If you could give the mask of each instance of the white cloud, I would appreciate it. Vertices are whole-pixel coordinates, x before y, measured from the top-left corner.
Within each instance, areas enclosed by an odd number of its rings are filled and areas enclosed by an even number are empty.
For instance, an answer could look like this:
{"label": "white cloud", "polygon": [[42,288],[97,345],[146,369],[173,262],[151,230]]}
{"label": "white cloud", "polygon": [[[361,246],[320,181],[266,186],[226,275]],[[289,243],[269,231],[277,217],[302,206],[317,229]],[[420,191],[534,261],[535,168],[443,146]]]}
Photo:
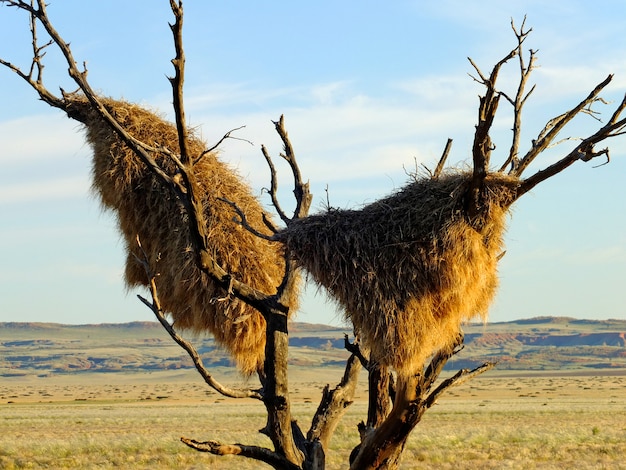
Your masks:
{"label": "white cloud", "polygon": [[38,201],[46,202],[71,198],[84,198],[89,192],[90,185],[87,179],[81,176],[56,178],[43,181],[29,181],[7,185],[0,187],[0,204],[30,203]]}
{"label": "white cloud", "polygon": [[325,105],[329,105],[335,103],[340,97],[339,95],[345,94],[351,82],[346,80],[344,81],[333,82],[315,86],[311,89],[310,94],[318,104]]}
{"label": "white cloud", "polygon": [[[305,177],[320,184],[343,181],[347,182],[375,176],[392,174],[405,176],[403,166],[413,167],[415,163],[432,163],[438,159],[448,137],[459,138],[459,147],[455,148],[453,161],[463,160],[467,155],[463,143],[472,134],[475,111],[471,105],[462,108],[456,101],[460,93],[449,91],[449,102],[445,103],[440,99],[424,105],[415,94],[428,92],[416,81],[395,86],[396,92],[388,99],[379,99],[366,95],[359,90],[350,90],[342,83],[317,84],[308,90],[307,95],[319,98],[305,106],[292,104],[280,109],[229,116],[227,124],[221,115],[210,113],[199,115],[204,130],[226,129],[230,125],[247,125],[238,135],[255,143],[255,147],[233,141],[226,142],[223,148],[223,159],[234,162],[244,176],[249,176],[254,187],[267,185],[267,170],[259,149],[262,142],[274,156],[281,150],[281,144],[269,120],[278,118],[281,113],[285,114],[287,128]],[[433,80],[425,81],[434,95],[436,86],[441,88],[435,92],[444,97],[449,82]]]}
{"label": "white cloud", "polygon": [[[476,91],[480,85],[477,85],[467,74],[455,75],[435,75],[405,79],[396,83],[396,87],[401,90],[410,93],[422,106],[450,108],[470,105],[476,103]],[[469,62],[466,70],[471,73]]]}
{"label": "white cloud", "polygon": [[80,127],[76,122],[65,117],[52,114],[41,114],[0,122],[0,134],[4,136],[0,141],[0,162],[5,168],[9,167],[30,165],[39,160],[54,160],[60,158],[66,158],[86,149],[83,136],[80,131]]}

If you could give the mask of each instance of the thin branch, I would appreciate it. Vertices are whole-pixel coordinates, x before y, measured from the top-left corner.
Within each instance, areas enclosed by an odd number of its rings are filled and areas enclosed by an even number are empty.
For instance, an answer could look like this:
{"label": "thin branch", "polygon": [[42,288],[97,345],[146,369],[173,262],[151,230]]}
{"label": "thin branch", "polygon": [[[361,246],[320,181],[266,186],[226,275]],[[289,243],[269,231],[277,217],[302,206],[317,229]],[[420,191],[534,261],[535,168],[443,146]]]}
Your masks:
{"label": "thin branch", "polygon": [[522,47],[523,43],[532,30],[531,28],[524,32],[526,17],[524,17],[519,32],[511,19],[511,26],[518,41],[517,53],[520,72],[520,78],[516,95],[514,101],[502,92],[502,94],[513,106],[514,113],[513,124],[513,135],[512,142],[508,157],[501,167],[499,171],[504,171],[510,164],[512,169],[516,167],[519,160],[518,156],[521,137],[522,111],[525,102],[535,89],[534,84],[531,88],[529,92],[525,94],[525,89],[529,76],[534,68],[534,64],[536,60],[536,50],[529,49],[529,62],[526,67]]}
{"label": "thin branch", "polygon": [[[593,156],[600,155],[593,152],[583,152],[579,146],[562,159],[542,170],[536,172],[536,173],[522,181],[515,195],[515,200],[519,199],[522,195],[526,193],[543,181],[559,173],[578,160],[590,160]],[[608,151],[600,153],[608,155]]]}
{"label": "thin branch", "polygon": [[[611,117],[607,123],[607,126],[615,126],[618,122],[622,112],[626,109],[626,94],[616,109]],[[621,129],[620,126],[616,126],[616,131],[613,131],[614,135],[620,135],[624,133],[620,131],[625,127],[622,124]]]}
{"label": "thin branch", "polygon": [[[621,114],[626,108],[626,94],[619,106],[615,110],[608,123],[600,129],[594,134],[582,140],[580,144],[567,155],[560,160],[544,169],[539,171],[522,181],[511,203],[513,202],[540,183],[561,172],[575,162],[581,160],[586,162],[603,155],[607,157],[607,164],[610,159],[608,148],[597,151],[594,150],[594,146],[598,143],[609,138],[624,135],[626,126],[626,118],[620,118]],[[604,84],[603,81],[596,89]]]}
{"label": "thin branch", "polygon": [[31,14],[29,19],[32,41],[33,59],[29,73],[29,77],[32,77],[36,67],[37,73],[36,83],[42,85],[44,64],[43,64],[42,60],[45,55],[45,49],[54,43],[50,40],[42,46],[38,46],[37,35],[37,22],[35,17]]}
{"label": "thin branch", "polygon": [[418,387],[420,399],[422,394],[429,391],[433,384],[437,379],[448,361],[451,357],[459,353],[464,347],[464,335],[461,333],[452,345],[437,352],[430,362],[420,379]]}
{"label": "thin branch", "polygon": [[[51,106],[61,109],[65,109],[65,105],[64,100],[50,93],[43,85],[43,73],[44,65],[42,61],[45,54],[44,50],[54,42],[52,39],[42,46],[38,46],[37,27],[37,20],[36,11],[33,6],[23,2],[3,1],[8,6],[12,6],[29,12],[29,21],[33,54],[29,71],[28,73],[23,72],[21,68],[10,62],[0,58],[0,64],[8,68],[14,72],[29,84],[39,95],[42,100]],[[35,68],[37,71],[37,77],[33,79]]]}
{"label": "thin branch", "polygon": [[152,310],[158,320],[174,341],[186,351],[192,360],[196,369],[209,386],[224,396],[234,398],[254,398],[262,401],[263,397],[260,392],[252,390],[236,390],[225,386],[218,382],[205,367],[201,358],[194,346],[178,334],[170,323],[166,319],[161,306],[156,285],[155,276],[149,264],[147,255],[142,246],[139,238],[137,235],[137,243],[138,247],[142,253],[142,257],[136,256],[136,260],[143,266],[149,281],[149,289],[152,299],[152,303],[140,295],[138,295],[139,300]]}
{"label": "thin branch", "polygon": [[239,221],[235,218],[232,220],[237,223],[254,235],[265,240],[273,241],[272,237],[267,235],[260,232],[250,225],[244,212],[236,203],[225,198],[217,198],[231,207],[235,211],[239,217]]}
{"label": "thin branch", "polygon": [[476,126],[472,150],[473,166],[473,175],[470,184],[469,192],[470,198],[468,202],[468,212],[470,216],[478,212],[481,204],[481,194],[483,182],[487,174],[489,166],[491,153],[494,147],[489,134],[498,108],[500,94],[496,89],[496,83],[499,72],[503,65],[518,54],[518,47],[512,50],[494,66],[489,78],[485,77],[470,57],[468,59],[481,78],[480,82],[486,87],[485,95],[480,97],[479,102],[478,122]]}
{"label": "thin branch", "polygon": [[445,166],[446,161],[450,153],[453,141],[451,138],[448,138],[443,152],[437,165],[434,171],[431,176],[432,179],[438,179],[441,174]]}
{"label": "thin branch", "polygon": [[424,401],[423,405],[426,409],[432,407],[441,395],[451,387],[460,385],[489,370],[490,370],[498,364],[495,362],[485,362],[480,366],[472,370],[464,369],[460,370],[453,376],[443,381],[436,389],[432,391]]}
{"label": "thin branch", "polygon": [[[142,296],[138,295],[139,299],[152,310],[158,320],[174,341],[186,351],[192,360],[196,369],[207,384],[217,392],[224,396],[232,398],[253,398],[259,400],[263,399],[262,395],[259,391],[253,390],[238,390],[227,387],[223,385],[213,377],[211,373],[204,366],[202,360],[193,345],[176,333],[165,317],[160,307],[157,303],[158,298],[153,295],[153,302],[150,302]],[[150,288],[151,294],[153,289],[154,277],[150,281]]]}
{"label": "thin branch", "polygon": [[369,361],[363,354],[360,348],[358,341],[353,342],[355,343],[350,343],[349,337],[346,333],[344,336],[344,348],[353,355],[357,357],[365,370],[369,370]]}
{"label": "thin branch", "polygon": [[237,140],[249,143],[251,145],[255,145],[251,141],[241,138],[237,137],[233,137],[231,134],[246,127],[245,125],[229,130],[226,134],[225,133],[222,137],[216,144],[209,148],[205,150],[197,157],[193,161],[193,165],[197,164],[203,157],[211,153],[217,149],[226,139],[230,139]]}
{"label": "thin branch", "polygon": [[292,219],[304,218],[308,213],[312,199],[309,188],[309,183],[303,181],[299,167],[297,163],[294,151],[284,124],[284,116],[281,114],[279,121],[273,123],[283,143],[284,149],[284,153],[279,154],[283,159],[287,161],[292,171],[294,182],[294,193],[296,200],[296,207],[294,211]]}
{"label": "thin branch", "polygon": [[304,182],[296,159],[294,151],[284,124],[284,117],[282,114],[278,121],[273,121],[275,128],[281,139],[283,144],[283,151],[280,155],[289,165],[291,169],[294,181],[294,188],[293,192],[296,200],[296,206],[293,214],[290,218],[282,208],[278,199],[278,185],[277,172],[273,161],[266,147],[262,145],[261,150],[270,170],[270,188],[266,189],[270,196],[273,205],[277,213],[283,222],[288,225],[292,220],[304,217],[308,214],[312,199],[308,182]]}
{"label": "thin branch", "polygon": [[515,176],[520,177],[525,170],[539,154],[543,152],[552,142],[565,125],[590,104],[595,101],[598,94],[611,82],[613,76],[612,74],[594,88],[589,95],[576,106],[567,112],[550,120],[544,127],[540,133],[537,139],[533,141],[533,146],[520,161],[518,166],[509,173]]}
{"label": "thin branch", "polygon": [[276,469],[293,470],[302,470],[302,467],[291,462],[284,457],[266,448],[240,444],[222,444],[216,441],[208,441],[202,442],[183,437],[180,440],[189,447],[199,451],[221,456],[228,455],[237,455],[266,463]]}
{"label": "thin branch", "polygon": [[262,212],[261,216],[264,224],[272,233],[276,234],[279,230],[278,228],[270,218],[267,213],[263,212]]}
{"label": "thin branch", "polygon": [[269,153],[264,145],[262,145],[261,150],[270,170],[270,188],[267,190],[271,198],[272,204],[280,218],[286,223],[290,220],[286,213],[283,211],[278,199],[277,190],[278,192],[278,185],[277,172],[275,166],[271,157]]}
{"label": "thin branch", "polygon": [[175,70],[175,77],[168,77],[173,89],[173,105],[175,113],[175,118],[179,144],[180,155],[181,161],[185,164],[191,161],[191,157],[188,153],[188,131],[185,114],[183,94],[183,90],[185,70],[185,57],[184,53],[182,32],[183,22],[183,10],[182,1],[170,0],[170,6],[175,18],[174,25],[170,24],[170,28],[173,33],[176,57],[171,61]]}

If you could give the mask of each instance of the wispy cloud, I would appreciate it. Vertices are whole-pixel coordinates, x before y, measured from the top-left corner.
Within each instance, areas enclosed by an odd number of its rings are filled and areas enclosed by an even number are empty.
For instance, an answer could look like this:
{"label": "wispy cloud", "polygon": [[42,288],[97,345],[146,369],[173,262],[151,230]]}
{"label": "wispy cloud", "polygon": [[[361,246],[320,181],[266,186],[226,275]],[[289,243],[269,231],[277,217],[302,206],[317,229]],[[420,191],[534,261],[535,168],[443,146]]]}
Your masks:
{"label": "wispy cloud", "polygon": [[76,122],[59,115],[51,114],[42,114],[23,117],[17,119],[0,122],[0,135],[11,136],[0,140],[0,163],[5,168],[30,165],[41,160],[47,160],[52,161],[59,158],[65,158],[78,152],[88,152],[80,127]]}
{"label": "wispy cloud", "polygon": [[[390,171],[401,183],[405,177],[404,167],[422,163],[431,163],[438,158],[448,137],[459,138],[460,146],[452,160],[463,160],[467,154],[462,150],[463,143],[472,132],[475,111],[471,105],[459,106],[458,97],[468,94],[451,90],[452,86],[462,88],[460,82],[433,79],[429,80],[388,84],[394,92],[386,99],[369,95],[347,82],[320,83],[301,91],[300,95],[309,97],[307,102],[284,99],[282,109],[276,104],[262,111],[240,113],[229,117],[230,123],[247,126],[238,135],[255,143],[254,147],[238,142],[227,142],[223,147],[225,159],[235,164],[244,175],[250,177],[254,187],[267,185],[267,170],[260,153],[260,144],[265,144],[271,152],[278,154],[281,145],[270,121],[284,114],[291,139],[306,177],[321,184],[343,181],[348,182],[381,175],[387,180]],[[223,115],[208,112],[198,116],[203,124],[202,128],[206,138],[207,130],[226,129]],[[436,96],[431,102],[425,103],[421,100],[424,95]],[[272,93],[259,90],[260,95]]]}
{"label": "wispy cloud", "polygon": [[26,181],[0,187],[0,205],[19,203],[29,203],[37,201],[56,201],[69,198],[84,198],[89,192],[90,185],[87,179],[80,176],[60,178],[55,175],[53,179],[41,181]]}

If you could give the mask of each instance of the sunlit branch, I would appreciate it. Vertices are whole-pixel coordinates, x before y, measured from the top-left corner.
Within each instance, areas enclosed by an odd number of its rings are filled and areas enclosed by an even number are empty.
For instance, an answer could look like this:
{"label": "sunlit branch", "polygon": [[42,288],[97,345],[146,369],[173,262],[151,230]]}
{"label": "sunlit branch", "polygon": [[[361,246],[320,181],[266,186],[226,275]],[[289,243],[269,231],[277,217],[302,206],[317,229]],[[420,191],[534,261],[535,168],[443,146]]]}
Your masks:
{"label": "sunlit branch", "polygon": [[144,251],[138,236],[137,238],[137,245],[143,256],[135,256],[136,260],[143,266],[149,281],[149,289],[152,299],[152,303],[140,295],[137,297],[149,308],[150,308],[158,320],[174,341],[186,351],[192,360],[196,369],[208,385],[219,393],[227,397],[234,398],[254,398],[260,400],[264,399],[259,391],[250,390],[236,390],[225,386],[215,379],[204,365],[202,359],[193,345],[178,334],[167,320],[161,306],[156,284],[155,275],[148,261],[147,255]]}

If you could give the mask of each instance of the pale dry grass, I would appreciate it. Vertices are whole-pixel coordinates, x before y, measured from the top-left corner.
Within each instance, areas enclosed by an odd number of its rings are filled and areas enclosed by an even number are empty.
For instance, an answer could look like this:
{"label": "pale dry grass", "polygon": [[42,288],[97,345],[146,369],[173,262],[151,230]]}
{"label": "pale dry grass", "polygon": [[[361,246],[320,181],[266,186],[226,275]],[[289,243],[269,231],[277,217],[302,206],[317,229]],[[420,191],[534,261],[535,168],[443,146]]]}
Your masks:
{"label": "pale dry grass", "polygon": [[[104,385],[95,383],[91,399],[84,394],[88,384],[47,387],[48,398],[36,390],[20,387],[17,383],[0,385],[0,468],[109,468],[164,469],[168,468],[255,469],[264,467],[255,462],[235,457],[215,457],[187,449],[179,440],[180,436],[269,446],[268,439],[256,432],[266,423],[262,405],[252,400],[234,401],[221,399],[196,384],[157,383]],[[613,469],[626,468],[626,377],[483,377],[452,391],[427,413],[409,440],[402,465],[402,469],[481,469],[485,468],[546,469]],[[356,425],[364,416],[365,404],[362,392],[340,425],[327,459],[327,469],[344,469],[350,452],[358,440]],[[297,391],[293,412],[305,429],[320,397],[316,381],[293,384]],[[67,394],[66,400],[47,402],[58,391]],[[85,401],[72,398],[72,387],[83,387],[77,395],[86,397]],[[105,390],[110,394],[110,400],[103,400]],[[12,393],[15,398],[8,400],[6,393]]]}

